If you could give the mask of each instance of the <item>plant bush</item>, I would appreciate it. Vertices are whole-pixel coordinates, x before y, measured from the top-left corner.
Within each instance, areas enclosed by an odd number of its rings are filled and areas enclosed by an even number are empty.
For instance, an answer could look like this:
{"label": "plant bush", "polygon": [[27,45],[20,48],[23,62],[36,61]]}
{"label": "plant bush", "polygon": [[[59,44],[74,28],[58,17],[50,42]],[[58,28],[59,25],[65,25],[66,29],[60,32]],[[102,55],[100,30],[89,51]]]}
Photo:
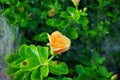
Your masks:
{"label": "plant bush", "polygon": [[[110,80],[110,79],[114,72],[113,70],[109,69],[110,68],[104,65],[108,62],[104,55],[105,53],[104,47],[102,45],[102,44],[105,39],[103,38],[110,36],[118,37],[115,33],[116,31],[114,27],[112,26],[116,26],[118,30],[119,29],[119,25],[118,27],[119,21],[119,0],[114,1],[112,0],[95,0],[97,1],[91,0],[70,0],[72,1],[66,0],[43,0],[45,1],[37,0],[20,0],[22,1],[16,0],[4,0],[0,1],[0,2],[3,7],[4,5],[3,13],[7,18],[8,19],[8,23],[12,25],[18,25],[21,33],[23,33],[21,40],[21,45],[19,49],[18,53],[13,52],[12,54],[6,56],[6,61],[7,61],[9,65],[6,71],[7,74],[13,76],[13,80],[25,80],[23,79],[32,80],[86,80]],[[54,55],[52,55],[51,48],[50,48],[46,45],[48,41],[48,38],[47,33],[51,33],[55,31],[58,31],[69,38],[71,41],[71,45],[70,49],[66,52],[64,52],[60,55],[55,55],[53,59],[50,58]],[[120,61],[119,59],[116,61]]]}

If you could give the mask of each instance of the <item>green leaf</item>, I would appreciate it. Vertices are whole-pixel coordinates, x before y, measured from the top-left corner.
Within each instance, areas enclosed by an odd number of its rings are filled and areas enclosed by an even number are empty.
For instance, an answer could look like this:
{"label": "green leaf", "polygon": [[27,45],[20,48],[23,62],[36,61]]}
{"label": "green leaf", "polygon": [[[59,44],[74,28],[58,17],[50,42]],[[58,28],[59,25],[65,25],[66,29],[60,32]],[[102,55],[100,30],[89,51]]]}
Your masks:
{"label": "green leaf", "polygon": [[28,72],[22,71],[21,70],[19,71],[13,76],[13,80],[31,80],[31,72]]}
{"label": "green leaf", "polygon": [[108,72],[106,68],[103,66],[99,66],[98,70],[99,72],[103,77],[110,78],[113,73],[112,72]]}
{"label": "green leaf", "polygon": [[49,63],[49,68],[50,72],[57,75],[68,74],[69,71],[67,66],[64,62],[52,61]]}
{"label": "green leaf", "polygon": [[36,68],[38,69],[33,70],[31,75],[31,79],[34,80],[41,80],[40,77],[41,79],[40,72],[40,68]]}
{"label": "green leaf", "polygon": [[92,62],[94,63],[91,63],[91,69],[95,70],[96,68],[97,70],[97,66],[96,63]]}
{"label": "green leaf", "polygon": [[26,51],[28,47],[25,43],[24,45],[21,45],[19,49],[19,55],[22,57],[28,57],[26,53],[28,53]]}
{"label": "green leaf", "polygon": [[80,15],[85,16],[89,15],[88,14],[84,12],[81,12]]}
{"label": "green leaf", "polygon": [[31,6],[27,3],[24,2],[20,2],[20,6],[22,6],[27,10],[31,8]]}
{"label": "green leaf", "polygon": [[46,17],[48,13],[47,11],[43,11],[41,14],[41,18],[44,19],[46,19]]}
{"label": "green leaf", "polygon": [[[89,67],[85,67],[84,70],[84,74],[85,74],[89,77],[95,77],[92,75],[95,75],[95,71],[91,69],[93,68]],[[91,73],[92,73],[92,74],[91,75]]]}
{"label": "green leaf", "polygon": [[46,24],[50,26],[57,27],[58,27],[59,21],[58,19],[52,18],[51,19],[47,19]]}
{"label": "green leaf", "polygon": [[20,24],[21,27],[25,28],[27,26],[28,22],[28,20],[26,19],[21,19]]}
{"label": "green leaf", "polygon": [[21,44],[31,43],[32,41],[27,38],[23,35],[21,38],[22,40],[21,39]]}
{"label": "green leaf", "polygon": [[47,65],[43,65],[41,68],[40,66],[41,76],[46,77],[48,76],[49,72],[49,66]]}
{"label": "green leaf", "polygon": [[107,73],[107,69],[103,66],[99,66],[99,70],[98,68],[100,74],[105,77]]}
{"label": "green leaf", "polygon": [[19,67],[20,63],[21,63],[27,58],[21,57],[23,58],[20,58],[15,61],[10,65],[14,67]]}
{"label": "green leaf", "polygon": [[23,80],[31,80],[31,72],[26,72],[23,78]]}
{"label": "green leaf", "polygon": [[38,46],[38,50],[40,58],[39,56],[39,59],[41,63],[43,63],[48,60],[48,54],[49,56],[48,47],[44,47]]}
{"label": "green leaf", "polygon": [[84,17],[80,17],[80,20],[79,18],[78,23],[83,25],[87,25],[89,22],[88,18]]}
{"label": "green leaf", "polygon": [[113,74],[113,72],[109,72],[106,74],[106,78],[110,78]]}
{"label": "green leaf", "polygon": [[20,64],[20,69],[26,71],[32,70],[38,68],[40,65],[39,61],[37,59],[29,58],[25,60]]}
{"label": "green leaf", "polygon": [[71,17],[69,13],[67,12],[62,12],[60,15],[60,17],[65,18],[70,18]]}
{"label": "green leaf", "polygon": [[104,57],[99,57],[98,53],[95,53],[93,57],[93,58],[96,63],[101,64],[106,60]]}
{"label": "green leaf", "polygon": [[6,74],[8,75],[12,75],[18,71],[19,71],[19,68],[17,68],[9,66],[9,67],[6,68]]}
{"label": "green leaf", "polygon": [[65,77],[61,80],[73,80],[71,78]]}
{"label": "green leaf", "polygon": [[60,25],[59,23],[60,28],[64,28],[68,27],[68,20],[61,20]]}
{"label": "green leaf", "polygon": [[41,14],[40,9],[36,8],[30,8],[30,11],[34,14],[38,16],[40,16],[40,12]]}
{"label": "green leaf", "polygon": [[83,66],[81,65],[76,65],[76,72],[77,70],[78,74],[82,74],[83,72]]}
{"label": "green leaf", "polygon": [[10,5],[14,5],[14,6],[19,2],[16,0],[10,0],[8,1],[12,4]]}
{"label": "green leaf", "polygon": [[10,4],[9,0],[2,0],[4,1],[0,1],[2,3]]}
{"label": "green leaf", "polygon": [[67,11],[72,15],[76,15],[75,14],[76,11],[74,7],[67,7]]}
{"label": "green leaf", "polygon": [[56,80],[56,78],[50,77],[48,78],[44,79],[46,80]]}
{"label": "green leaf", "polygon": [[33,37],[34,40],[39,41],[47,41],[48,39],[47,33],[45,32],[41,32],[43,33],[38,34]]}
{"label": "green leaf", "polygon": [[97,0],[99,5],[100,10],[101,9],[105,8],[103,7],[106,6],[110,4],[112,2],[108,0],[103,1],[101,0]]}
{"label": "green leaf", "polygon": [[88,33],[89,34],[91,35],[89,36],[96,37],[98,32],[95,30],[89,30]]}
{"label": "green leaf", "polygon": [[13,80],[23,80],[23,78],[26,73],[27,72],[22,71],[18,71],[13,77]]}
{"label": "green leaf", "polygon": [[100,59],[96,62],[99,64],[101,64],[107,59],[105,57],[103,57],[99,58]]}
{"label": "green leaf", "polygon": [[67,10],[71,15],[74,21],[78,21],[80,17],[80,12],[74,8],[72,7],[67,7]]}
{"label": "green leaf", "polygon": [[4,10],[4,13],[7,15],[9,15],[10,11],[11,13],[11,8],[8,8]]}
{"label": "green leaf", "polygon": [[37,27],[37,22],[33,20],[29,20],[29,24],[28,25],[31,30],[35,30]]}
{"label": "green leaf", "polygon": [[30,45],[27,49],[27,54],[26,52],[27,56],[28,56],[32,58],[38,59],[39,57],[39,55],[37,47],[34,45]]}
{"label": "green leaf", "polygon": [[6,61],[6,62],[11,63],[18,59],[19,58],[21,57],[17,54],[13,53],[14,54],[10,54],[6,55],[6,59],[5,57]]}
{"label": "green leaf", "polygon": [[78,38],[78,34],[75,28],[69,28],[66,32],[66,33],[68,36],[69,37],[72,39],[77,39]]}

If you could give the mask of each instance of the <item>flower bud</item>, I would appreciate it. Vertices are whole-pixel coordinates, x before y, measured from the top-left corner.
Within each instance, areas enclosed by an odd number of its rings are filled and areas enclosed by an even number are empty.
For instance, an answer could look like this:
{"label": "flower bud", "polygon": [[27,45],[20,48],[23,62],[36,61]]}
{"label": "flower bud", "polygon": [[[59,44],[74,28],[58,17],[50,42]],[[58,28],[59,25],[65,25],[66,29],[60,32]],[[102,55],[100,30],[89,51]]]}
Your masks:
{"label": "flower bud", "polygon": [[49,10],[48,15],[49,16],[51,17],[55,15],[55,9],[53,8]]}
{"label": "flower bud", "polygon": [[24,7],[22,5],[19,9],[20,12],[24,12]]}
{"label": "flower bud", "polygon": [[111,78],[111,80],[117,80],[118,76],[118,74],[114,74]]}
{"label": "flower bud", "polygon": [[80,1],[81,0],[72,0],[72,1],[75,6],[78,6]]}

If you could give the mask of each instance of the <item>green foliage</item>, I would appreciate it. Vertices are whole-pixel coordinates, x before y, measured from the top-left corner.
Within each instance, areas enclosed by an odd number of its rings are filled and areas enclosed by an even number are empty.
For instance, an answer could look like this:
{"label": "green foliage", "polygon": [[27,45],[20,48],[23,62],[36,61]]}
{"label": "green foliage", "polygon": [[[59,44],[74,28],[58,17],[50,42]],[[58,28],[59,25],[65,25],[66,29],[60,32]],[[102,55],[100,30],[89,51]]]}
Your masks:
{"label": "green foliage", "polygon": [[[33,45],[28,46],[26,45],[21,45],[21,48],[20,46],[18,54],[11,54],[6,57],[7,62],[9,62],[10,63],[8,68],[6,70],[7,75],[12,75],[14,76],[14,80],[18,80],[17,79],[19,80],[29,78],[31,80],[43,80],[43,78],[48,76],[49,72],[55,74],[55,75],[59,75],[68,74],[68,69],[67,65],[63,62],[51,61],[52,58],[50,56],[50,59],[48,58],[50,55],[48,47],[37,46]],[[22,76],[21,77],[21,78],[18,77]]]}
{"label": "green foliage", "polygon": [[104,57],[100,57],[99,58],[98,53],[95,53],[93,57],[90,62],[90,65],[85,67],[85,66],[80,65],[76,65],[76,70],[78,74],[78,76],[77,80],[81,80],[82,79],[87,80],[91,79],[94,80],[98,80],[98,79],[102,80],[106,80],[110,79],[110,78],[113,73],[108,71],[107,70],[104,66],[101,65],[101,63],[102,65],[105,60],[105,58]]}
{"label": "green foliage", "polygon": [[[9,65],[6,71],[7,74],[14,77],[12,78],[15,80],[25,80],[23,79],[32,80],[107,80],[111,78],[112,72],[108,72],[112,70],[114,74],[115,72],[119,71],[120,64],[119,53],[120,52],[115,52],[116,54],[113,55],[112,56],[113,52],[106,56],[106,52],[104,48],[103,46],[106,39],[106,37],[114,37],[118,39],[117,41],[119,41],[118,35],[120,29],[119,25],[120,21],[120,1],[118,0],[80,0],[79,4],[75,5],[69,0],[1,0],[0,2],[0,6],[4,6],[3,12],[3,16],[4,14],[7,19],[8,23],[13,26],[14,26],[18,25],[20,32],[23,33],[22,38],[21,36],[21,41],[19,50],[17,54],[11,54],[6,56],[6,61]],[[46,47],[42,46],[47,44],[48,38],[47,33],[51,33],[54,31],[59,31],[63,34],[70,38],[71,42],[71,47],[69,51],[57,56],[55,55],[53,60],[52,61],[53,54],[49,48],[45,46]],[[113,64],[116,66],[115,71],[108,65],[114,65],[107,59],[106,58],[111,55],[112,57],[116,62]]]}

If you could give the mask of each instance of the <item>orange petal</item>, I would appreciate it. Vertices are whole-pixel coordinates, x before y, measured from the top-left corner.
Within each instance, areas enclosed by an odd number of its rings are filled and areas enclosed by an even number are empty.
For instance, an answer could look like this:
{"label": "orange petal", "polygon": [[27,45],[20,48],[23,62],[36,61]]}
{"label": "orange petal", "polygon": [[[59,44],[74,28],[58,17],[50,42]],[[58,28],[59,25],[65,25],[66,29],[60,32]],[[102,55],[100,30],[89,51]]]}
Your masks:
{"label": "orange petal", "polygon": [[48,34],[49,41],[50,41],[49,45],[53,51],[57,53],[61,53],[67,51],[70,47],[71,42],[70,39],[60,33],[61,32],[56,31],[54,32],[50,35]]}

